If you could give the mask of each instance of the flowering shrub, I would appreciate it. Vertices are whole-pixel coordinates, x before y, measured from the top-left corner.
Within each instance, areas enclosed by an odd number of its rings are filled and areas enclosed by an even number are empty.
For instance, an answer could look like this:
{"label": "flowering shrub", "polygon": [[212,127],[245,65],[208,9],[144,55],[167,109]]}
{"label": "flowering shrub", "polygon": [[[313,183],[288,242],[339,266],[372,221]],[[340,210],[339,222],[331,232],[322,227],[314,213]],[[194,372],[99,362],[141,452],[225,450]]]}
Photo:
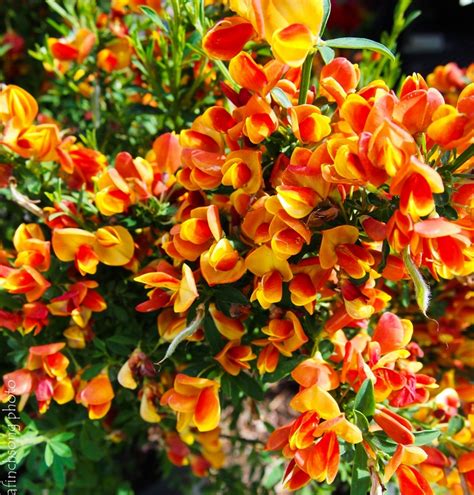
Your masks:
{"label": "flowering shrub", "polygon": [[[302,493],[380,494],[394,483],[402,495],[474,491],[474,397],[472,384],[474,307],[472,303],[474,186],[471,176],[474,152],[474,71],[447,64],[425,78],[417,73],[397,81],[398,61],[385,45],[359,38],[323,39],[331,2],[312,0],[295,7],[292,2],[231,0],[229,8],[216,2],[114,0],[104,9],[94,2],[49,2],[59,33],[32,52],[47,72],[45,92],[37,98],[15,84],[3,84],[0,93],[0,182],[1,188],[0,325],[4,349],[2,398],[8,406],[0,457],[10,473],[12,464],[21,470],[17,486],[30,493],[131,493],[136,470],[151,472],[150,479],[165,477],[174,466],[182,468],[171,480],[183,494],[201,478],[202,493],[266,494],[297,490]],[[388,48],[396,48],[396,36],[410,21],[405,0],[397,9],[393,36],[386,36]],[[334,52],[351,48],[365,50],[359,66]]]}

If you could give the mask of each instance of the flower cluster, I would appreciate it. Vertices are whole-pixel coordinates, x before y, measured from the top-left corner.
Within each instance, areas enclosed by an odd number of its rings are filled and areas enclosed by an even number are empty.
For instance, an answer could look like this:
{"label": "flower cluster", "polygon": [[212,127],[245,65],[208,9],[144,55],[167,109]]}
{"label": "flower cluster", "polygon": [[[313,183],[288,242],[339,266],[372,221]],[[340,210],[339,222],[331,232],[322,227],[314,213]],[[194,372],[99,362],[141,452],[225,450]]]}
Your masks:
{"label": "flower cluster", "polygon": [[[113,1],[111,11],[99,13],[94,26],[76,21],[73,31],[48,40],[41,59],[48,70],[94,102],[91,119],[98,130],[101,112],[114,101],[112,94],[134,80],[126,105],[138,105],[152,115],[164,110],[160,133],[150,132],[146,143],[128,150],[120,138],[107,152],[98,137],[113,141],[113,133],[89,132],[80,139],[38,110],[38,102],[29,92],[11,83],[0,88],[0,159],[0,192],[21,208],[21,217],[0,251],[0,324],[15,354],[16,370],[4,373],[0,399],[19,396],[20,411],[34,394],[39,418],[62,405],[84,425],[87,420],[72,402],[85,406],[90,420],[99,420],[110,444],[137,440],[139,428],[147,432],[147,448],[160,449],[174,466],[190,466],[195,476],[212,476],[246,462],[237,456],[237,446],[264,472],[274,450],[286,459],[283,488],[296,491],[313,482],[339,486],[352,477],[354,493],[382,493],[384,486],[397,480],[401,495],[435,493],[434,485],[455,494],[474,489],[473,301],[472,295],[474,211],[474,87],[472,66],[463,71],[453,64],[438,68],[425,79],[418,73],[402,79],[398,92],[343,56],[335,56],[334,48],[347,48],[350,39],[322,40],[331,2],[312,0],[298,8],[284,0],[262,1],[230,0],[234,16],[219,18],[211,28],[200,1],[186,11],[202,39],[198,61],[190,55],[191,72],[184,67],[186,30],[179,24],[184,3],[176,0],[168,11],[157,2]],[[158,24],[146,49],[138,31],[144,17]],[[264,427],[238,436],[238,420],[247,414]],[[199,98],[184,122],[176,95],[190,81],[190,96],[180,92],[184,106]],[[362,39],[353,47],[377,51],[383,57],[393,57],[387,47]],[[270,400],[276,394],[290,405],[275,420]],[[243,475],[260,487],[253,468]],[[86,452],[90,440],[86,431],[79,442]],[[315,54],[320,53],[322,66],[313,71]],[[54,463],[46,444],[45,465]],[[100,106],[100,83],[108,96]]]}

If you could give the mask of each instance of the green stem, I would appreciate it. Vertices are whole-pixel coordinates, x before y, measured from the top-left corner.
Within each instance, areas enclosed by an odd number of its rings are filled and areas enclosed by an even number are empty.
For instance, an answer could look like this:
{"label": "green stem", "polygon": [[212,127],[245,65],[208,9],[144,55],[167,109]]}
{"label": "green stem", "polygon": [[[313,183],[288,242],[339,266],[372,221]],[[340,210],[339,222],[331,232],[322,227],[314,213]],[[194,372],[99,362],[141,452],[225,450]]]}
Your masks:
{"label": "green stem", "polygon": [[308,54],[303,64],[302,71],[299,96],[298,100],[298,104],[301,105],[306,103],[307,95],[310,85],[311,78],[312,74],[312,68],[315,51],[313,50],[308,53]]}

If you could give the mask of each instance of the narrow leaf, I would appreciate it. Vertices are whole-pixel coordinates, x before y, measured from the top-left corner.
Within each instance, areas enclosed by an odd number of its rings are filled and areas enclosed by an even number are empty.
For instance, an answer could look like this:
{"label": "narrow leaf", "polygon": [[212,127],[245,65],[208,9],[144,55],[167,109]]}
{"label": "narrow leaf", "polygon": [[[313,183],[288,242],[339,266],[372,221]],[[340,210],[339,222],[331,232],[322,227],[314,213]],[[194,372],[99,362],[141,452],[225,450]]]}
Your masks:
{"label": "narrow leaf", "polygon": [[53,464],[54,458],[54,453],[49,443],[47,443],[45,448],[44,457],[45,464],[49,467]]}
{"label": "narrow leaf", "polygon": [[154,9],[151,8],[146,6],[143,6],[139,8],[151,21],[159,26],[161,30],[162,30],[167,33],[168,29],[161,18]]}
{"label": "narrow leaf", "polygon": [[474,144],[471,144],[468,148],[455,159],[449,166],[449,170],[454,171],[455,171],[468,160],[472,157],[474,156]]}
{"label": "narrow leaf", "polygon": [[254,378],[246,373],[242,372],[236,377],[229,377],[231,381],[247,395],[259,401],[263,400],[264,396],[264,392],[260,383]]}
{"label": "narrow leaf", "polygon": [[367,416],[373,416],[375,409],[375,399],[373,383],[370,379],[366,379],[363,383],[356,395],[354,404],[354,408],[362,413]]}
{"label": "narrow leaf", "polygon": [[367,465],[368,458],[366,453],[362,444],[358,444],[356,447],[353,466],[352,475],[350,495],[366,495],[370,487],[371,482],[370,475]]}
{"label": "narrow leaf", "polygon": [[281,88],[276,87],[271,90],[271,95],[276,102],[282,107],[286,109],[290,108],[292,105],[291,101],[289,99],[286,94]]}
{"label": "narrow leaf", "polygon": [[333,48],[371,50],[386,56],[392,60],[395,60],[394,54],[385,46],[383,44],[364,38],[349,37],[345,38],[338,38],[331,40],[325,42],[326,46]]}
{"label": "narrow leaf", "polygon": [[447,434],[450,435],[454,435],[458,433],[464,428],[465,424],[464,418],[458,415],[451,418],[448,423],[448,427]]}
{"label": "narrow leaf", "polygon": [[428,308],[430,297],[430,291],[429,287],[424,280],[418,269],[414,263],[407,247],[403,252],[403,260],[406,268],[414,284],[415,288],[416,301],[417,301],[419,307],[422,311],[425,316]]}
{"label": "narrow leaf", "polygon": [[328,46],[320,46],[318,49],[325,64],[329,63],[334,59],[335,55],[335,51],[331,48]]}
{"label": "narrow leaf", "polygon": [[323,18],[321,27],[320,36],[324,34],[331,11],[331,0],[323,0]]}
{"label": "narrow leaf", "polygon": [[441,431],[432,429],[430,430],[426,430],[422,431],[414,432],[415,440],[415,445],[420,446],[426,445],[431,443],[438,438],[441,433]]}

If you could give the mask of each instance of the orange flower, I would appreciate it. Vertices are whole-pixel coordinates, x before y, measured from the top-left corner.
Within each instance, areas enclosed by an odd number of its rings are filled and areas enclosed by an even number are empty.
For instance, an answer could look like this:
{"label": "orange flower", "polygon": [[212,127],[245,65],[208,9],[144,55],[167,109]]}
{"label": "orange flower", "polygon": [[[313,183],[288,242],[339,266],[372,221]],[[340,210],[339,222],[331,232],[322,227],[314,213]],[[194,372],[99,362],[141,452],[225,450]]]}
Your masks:
{"label": "orange flower", "polygon": [[109,168],[99,175],[96,182],[98,191],[95,196],[95,202],[100,212],[105,215],[111,215],[124,212],[130,204],[134,204],[147,199],[152,195],[152,188],[154,177],[154,172],[150,163],[140,157],[133,159],[129,153],[122,152],[117,155],[114,168]]}
{"label": "orange flower", "polygon": [[418,89],[412,89],[413,85],[408,83],[413,76],[409,76],[403,85],[401,91],[401,97],[400,101],[396,103],[393,114],[394,119],[405,127],[411,134],[415,134],[419,132],[425,132],[427,128],[431,123],[433,115],[437,108],[444,103],[444,99],[440,92],[434,88],[427,88],[426,83],[417,82]]}
{"label": "orange flower", "polygon": [[348,94],[354,92],[360,79],[360,71],[357,64],[353,64],[345,58],[341,57],[336,57],[328,64],[322,68],[320,78],[320,91],[321,95],[326,97],[330,101],[335,101],[340,107],[347,97]]}
{"label": "orange flower", "polygon": [[220,419],[220,406],[218,394],[219,384],[215,381],[203,378],[196,378],[182,374],[178,374],[175,379],[173,389],[168,390],[162,397],[160,403],[168,406],[177,413],[178,422],[177,427],[178,433],[184,430],[189,426],[194,426],[201,432],[211,431],[218,426]]}
{"label": "orange flower", "polygon": [[61,142],[58,127],[54,124],[41,124],[39,125],[31,125],[17,132],[14,128],[7,127],[2,143],[9,147],[13,151],[22,157],[36,160],[41,162],[57,160],[58,156],[57,149]]}
{"label": "orange flower", "polygon": [[271,238],[271,246],[276,255],[283,259],[287,259],[291,256],[299,253],[303,247],[304,243],[309,244],[311,240],[311,231],[305,226],[303,222],[292,217],[282,208],[280,203],[274,195],[265,202],[265,208],[274,215],[269,228],[269,234]]}
{"label": "orange flower", "polygon": [[250,21],[260,37],[265,39],[269,43],[276,58],[293,67],[301,66],[309,52],[318,39],[323,17],[323,3],[319,0],[309,0],[296,9],[292,3],[287,0],[259,0],[255,1],[245,0],[231,0],[230,7],[240,16]]}
{"label": "orange flower", "polygon": [[145,383],[141,391],[142,396],[140,404],[140,417],[145,421],[149,423],[159,423],[162,419],[160,415],[157,411],[157,403],[158,393],[156,384],[150,383]]}
{"label": "orange flower", "polygon": [[257,64],[251,56],[245,52],[241,52],[230,61],[229,68],[230,74],[233,80],[242,87],[251,91],[257,93],[261,96],[265,96],[281,77],[288,67],[273,59],[264,66]]}
{"label": "orange flower", "polygon": [[200,260],[200,265],[202,276],[210,286],[218,284],[223,284],[232,283],[240,279],[246,271],[245,262],[240,256],[238,252],[226,238],[222,238],[217,242],[211,245],[208,251],[202,254]]}
{"label": "orange flower", "polygon": [[84,147],[82,144],[75,144],[73,138],[67,137],[57,149],[57,153],[62,170],[70,176],[68,182],[71,187],[80,189],[82,185],[85,185],[87,190],[93,190],[93,178],[106,168],[107,164],[107,159],[103,154],[96,150]]}
{"label": "orange flower", "polygon": [[316,143],[320,141],[331,133],[330,118],[322,114],[320,109],[313,105],[297,105],[299,106],[294,106],[289,109],[289,116],[293,133],[298,138],[301,143]]}
{"label": "orange flower", "polygon": [[172,308],[167,308],[159,312],[160,313],[157,320],[158,333],[166,342],[171,342],[176,335],[186,327],[186,315],[178,315],[174,312]]}
{"label": "orange flower", "polygon": [[458,468],[460,473],[465,477],[468,487],[472,490],[474,490],[474,452],[466,452],[460,456],[457,462]]}
{"label": "orange flower", "polygon": [[66,338],[68,347],[75,349],[83,349],[86,347],[86,343],[92,339],[94,335],[90,326],[87,326],[83,328],[77,325],[70,325],[63,333],[64,337]]}
{"label": "orange flower", "polygon": [[297,316],[293,312],[289,311],[284,315],[284,319],[274,319],[270,320],[269,325],[262,328],[262,332],[269,336],[257,345],[268,342],[275,346],[281,354],[287,357],[291,357],[292,353],[301,347],[308,339]]}
{"label": "orange flower", "polygon": [[280,302],[282,295],[282,282],[291,280],[292,276],[291,270],[287,261],[279,259],[269,247],[265,246],[261,246],[248,254],[245,263],[247,269],[260,278],[256,283],[256,287],[253,292],[251,297],[251,301],[258,300],[261,306],[266,310],[273,303]]}
{"label": "orange flower", "polygon": [[418,154],[418,148],[414,139],[406,130],[396,124],[392,121],[386,119],[378,126],[372,135],[368,143],[367,157],[374,167],[385,170],[388,175],[392,177],[407,165],[411,156]]}
{"label": "orange flower", "polygon": [[295,395],[289,405],[294,409],[299,412],[313,411],[318,413],[321,418],[326,419],[332,419],[338,417],[341,413],[338,405],[335,399],[326,391],[322,389],[316,384],[304,389]]}
{"label": "orange flower", "polygon": [[41,369],[45,371],[47,375],[53,378],[62,379],[67,375],[67,368],[69,364],[69,360],[59,351],[65,347],[65,343],[55,343],[38,346],[30,347],[27,361],[26,368],[33,371],[34,370]]}
{"label": "orange flower", "polygon": [[82,382],[76,395],[76,402],[80,403],[88,409],[89,419],[93,420],[100,419],[105,416],[110,409],[113,399],[115,395],[108,376],[108,375],[104,373],[98,375],[88,382]]}
{"label": "orange flower", "polygon": [[433,495],[433,491],[428,482],[418,471],[410,466],[402,465],[398,469],[396,474],[397,474],[401,495]]}
{"label": "orange flower", "polygon": [[360,233],[357,228],[349,225],[343,225],[322,231],[323,236],[320,251],[320,259],[321,267],[325,269],[329,269],[339,264],[354,278],[362,278],[366,272],[370,270],[370,266],[374,261],[367,251],[355,245]]}
{"label": "orange flower", "polygon": [[111,72],[124,69],[130,66],[132,51],[132,47],[129,40],[125,37],[121,38],[118,38],[111,42],[97,54],[97,64],[99,68],[107,72]]}
{"label": "orange flower", "polygon": [[209,306],[209,312],[218,331],[222,335],[229,340],[240,340],[245,332],[245,328],[243,324],[240,320],[226,316],[225,314],[217,310],[216,306],[213,302]]}
{"label": "orange flower", "polygon": [[76,267],[82,275],[95,273],[99,261],[110,266],[122,266],[127,264],[132,258],[135,249],[133,239],[128,230],[121,226],[107,226],[99,229],[94,233],[75,228],[58,229],[53,231],[52,242],[53,248],[57,257],[62,261],[75,261]]}
{"label": "orange flower", "polygon": [[266,209],[265,204],[267,200],[264,196],[253,203],[250,208],[246,213],[241,224],[241,232],[247,237],[248,241],[258,245],[271,241],[271,236],[269,230],[270,224],[274,216]]}
{"label": "orange flower", "polygon": [[288,185],[282,185],[277,187],[276,186],[277,195],[280,202],[285,211],[293,218],[300,219],[307,216],[315,207],[318,201],[318,194],[313,190],[308,187],[303,187]]}
{"label": "orange flower", "polygon": [[48,38],[48,45],[54,58],[63,61],[76,61],[80,63],[86,58],[91,51],[95,43],[96,39],[96,35],[86,28],[81,28],[69,38],[63,38],[59,39],[53,38]]}
{"label": "orange flower", "polygon": [[322,435],[321,439],[306,449],[298,450],[295,456],[295,460],[298,466],[313,479],[319,482],[326,481],[329,485],[333,482],[338,472],[340,456],[339,453],[339,446],[336,433],[329,432]]}
{"label": "orange flower", "polygon": [[93,312],[101,312],[105,310],[107,306],[103,298],[98,292],[94,290],[98,285],[97,281],[87,280],[83,280],[69,286],[67,292],[51,300],[47,307],[51,314],[57,316],[71,316],[75,324],[82,328],[86,327],[91,317]]}
{"label": "orange flower", "polygon": [[256,94],[254,94],[242,107],[238,108],[233,112],[233,116],[239,123],[229,130],[228,134],[232,139],[237,140],[243,135],[247,137],[254,144],[259,144],[273,134],[278,128],[279,123],[276,114],[266,99]]}
{"label": "orange flower", "polygon": [[48,310],[47,306],[39,302],[33,302],[24,304],[22,309],[23,315],[23,320],[22,324],[25,334],[27,334],[34,331],[34,335],[37,335],[48,323]]}
{"label": "orange flower", "polygon": [[289,289],[291,294],[291,302],[297,306],[304,306],[307,311],[311,314],[313,313],[315,304],[318,294],[322,294],[324,285],[328,280],[330,276],[331,270],[322,270],[318,257],[313,257],[302,259],[297,265],[293,265],[291,268],[294,275],[289,285]]}
{"label": "orange flower", "polygon": [[279,361],[280,353],[276,347],[271,343],[269,343],[263,347],[259,354],[257,362],[257,368],[260,375],[267,373],[272,373],[276,370]]}
{"label": "orange flower", "polygon": [[164,249],[170,256],[176,259],[182,258],[190,261],[194,261],[210,248],[213,242],[221,240],[222,234],[222,229],[219,216],[219,209],[214,205],[195,208],[190,212],[190,217],[180,224],[173,227],[170,231],[173,237],[171,241],[164,243]]}
{"label": "orange flower", "polygon": [[374,415],[374,419],[376,422],[387,434],[391,438],[396,442],[402,444],[407,445],[414,444],[415,438],[412,432],[413,428],[410,422],[387,408],[383,407],[376,411]]}
{"label": "orange flower", "polygon": [[38,106],[36,101],[26,90],[14,85],[8,85],[0,91],[0,121],[18,130],[29,127],[33,122],[38,112]]}
{"label": "orange flower", "polygon": [[160,173],[174,174],[180,166],[181,160],[181,154],[182,150],[178,138],[175,133],[165,133],[156,138],[152,145],[152,151],[147,154],[147,160],[156,164],[156,168]]}
{"label": "orange flower", "polygon": [[262,184],[261,152],[248,150],[230,152],[222,166],[222,184],[242,191],[248,194],[255,194],[260,188]]}
{"label": "orange flower", "polygon": [[183,264],[182,269],[182,276],[181,280],[165,272],[161,272],[157,271],[148,273],[135,277],[135,281],[145,284],[146,288],[153,288],[148,294],[152,300],[155,293],[158,294],[162,293],[162,289],[169,291],[169,298],[165,305],[173,305],[175,313],[180,313],[187,310],[198,296],[195,279],[192,271],[187,264]]}
{"label": "orange flower", "polygon": [[413,325],[409,320],[401,319],[393,313],[387,312],[381,316],[377,324],[372,338],[372,342],[377,342],[380,346],[381,353],[384,354],[401,349],[403,349],[410,343],[413,333]]}
{"label": "orange flower", "polygon": [[398,469],[402,465],[413,465],[422,463],[427,459],[428,455],[422,448],[414,445],[408,445],[398,444],[394,455],[390,459],[385,468],[383,483],[387,483]]}
{"label": "orange flower", "polygon": [[413,156],[408,165],[393,178],[390,189],[391,194],[400,195],[400,211],[405,215],[409,215],[415,220],[420,217],[429,215],[434,210],[435,206],[433,195],[435,193],[442,193],[444,190],[444,186],[441,176],[431,167],[423,163]]}
{"label": "orange flower", "polygon": [[12,294],[25,294],[26,298],[29,303],[33,302],[40,298],[51,285],[40,273],[30,266],[26,265],[19,269],[14,269],[6,266],[0,265],[0,287]]}
{"label": "orange flower", "polygon": [[15,263],[17,267],[24,265],[28,265],[40,271],[48,271],[50,264],[50,243],[46,241],[39,225],[37,224],[21,224],[15,232],[13,240],[14,246],[18,253]]}
{"label": "orange flower", "polygon": [[214,358],[219,362],[226,372],[234,376],[238,375],[242,369],[250,369],[248,362],[256,358],[256,356],[252,351],[251,346],[240,345],[240,341],[229,341],[225,346]]}
{"label": "orange flower", "polygon": [[445,149],[461,149],[471,142],[474,134],[474,128],[472,120],[466,115],[451,105],[443,104],[437,108],[432,117],[432,121],[427,130],[427,135],[431,140]]}
{"label": "orange flower", "polygon": [[233,17],[227,17],[222,19],[213,26],[204,36],[202,44],[205,51],[211,58],[216,58],[222,60],[229,60],[234,57],[242,50],[244,46],[255,34],[252,24],[237,16]]}
{"label": "orange flower", "polygon": [[303,487],[308,484],[311,480],[310,476],[297,465],[294,459],[290,461],[284,474],[283,481],[284,488],[292,491],[297,490]]}
{"label": "orange flower", "polygon": [[300,385],[305,388],[308,388],[316,384],[320,389],[327,391],[335,389],[339,387],[340,382],[338,374],[331,365],[327,364],[321,357],[316,356],[312,358],[307,359],[299,364],[291,373],[292,378]]}

